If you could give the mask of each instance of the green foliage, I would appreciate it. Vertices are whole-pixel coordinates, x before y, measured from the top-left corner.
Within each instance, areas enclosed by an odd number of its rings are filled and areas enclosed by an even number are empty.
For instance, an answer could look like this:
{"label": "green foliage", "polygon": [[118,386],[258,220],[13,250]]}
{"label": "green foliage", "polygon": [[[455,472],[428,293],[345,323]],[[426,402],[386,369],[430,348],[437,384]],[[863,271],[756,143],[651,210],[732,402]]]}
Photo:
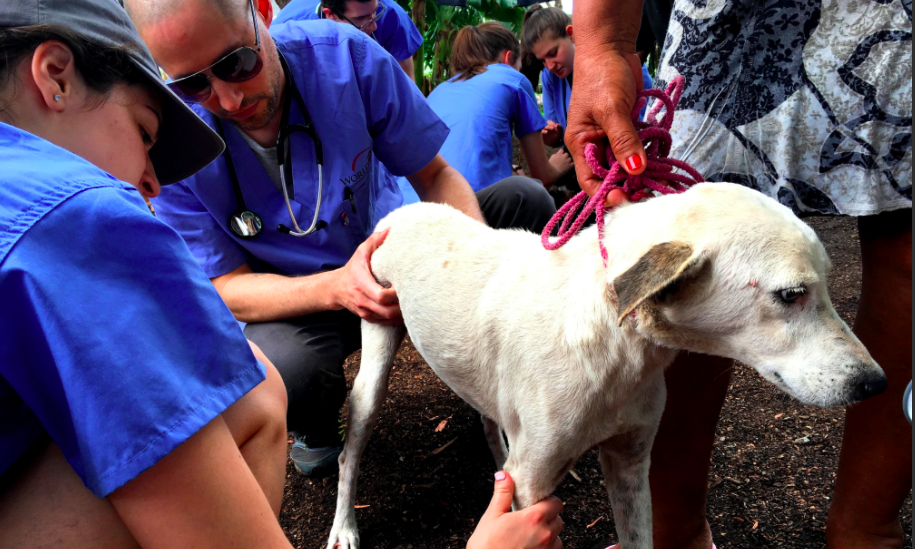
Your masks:
{"label": "green foliage", "polygon": [[[520,35],[524,9],[516,6],[516,0],[467,0],[467,7],[447,6],[440,6],[433,0],[398,0],[401,6],[414,17],[414,22],[424,37],[424,44],[422,48],[422,81],[417,77],[417,83],[426,95],[436,86],[450,77],[450,68],[451,46],[459,30],[467,25],[477,25],[486,21],[501,21],[516,34]],[[419,24],[413,11],[413,3],[422,1],[424,5],[424,17],[423,24]]]}

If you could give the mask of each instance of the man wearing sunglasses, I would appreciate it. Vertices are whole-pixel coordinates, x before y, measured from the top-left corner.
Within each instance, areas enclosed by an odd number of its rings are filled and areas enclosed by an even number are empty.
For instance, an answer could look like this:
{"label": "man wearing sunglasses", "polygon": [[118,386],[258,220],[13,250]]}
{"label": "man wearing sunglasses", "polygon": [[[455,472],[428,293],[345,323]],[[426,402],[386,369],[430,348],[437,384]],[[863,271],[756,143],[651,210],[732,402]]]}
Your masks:
{"label": "man wearing sunglasses", "polygon": [[223,133],[228,151],[193,177],[165,188],[154,204],[159,217],[178,231],[238,320],[248,323],[244,332],[275,364],[286,385],[289,405],[286,422],[296,438],[291,457],[300,473],[315,476],[334,472],[342,445],[338,414],[347,394],[342,362],[361,345],[360,319],[383,323],[402,322],[395,290],[379,287],[368,268],[371,255],[385,236],[371,233],[375,223],[403,202],[393,174],[406,176],[423,200],[446,203],[491,226],[541,230],[556,208],[540,183],[515,177],[474,194],[466,180],[437,154],[449,131],[392,57],[366,35],[349,26],[327,21],[285,23],[267,31],[272,12],[268,0],[127,0],[126,5],[144,40],[171,81],[170,86],[188,101],[207,123]]}
{"label": "man wearing sunglasses", "polygon": [[411,18],[396,0],[293,0],[281,10],[274,20],[274,24],[295,20],[300,21],[326,19],[353,26],[370,36],[395,58],[408,76],[414,80],[414,65],[412,56],[423,43],[423,37],[416,27]]}

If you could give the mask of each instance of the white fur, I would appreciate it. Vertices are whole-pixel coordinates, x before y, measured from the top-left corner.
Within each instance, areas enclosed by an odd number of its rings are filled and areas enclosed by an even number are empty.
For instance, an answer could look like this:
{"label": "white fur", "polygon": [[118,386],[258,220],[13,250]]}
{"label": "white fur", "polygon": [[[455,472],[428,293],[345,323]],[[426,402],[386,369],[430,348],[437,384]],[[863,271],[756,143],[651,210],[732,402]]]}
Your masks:
{"label": "white fur", "polygon": [[[605,269],[599,253],[596,227],[584,231],[556,252],[543,249],[538,236],[524,231],[492,230],[445,205],[419,204],[399,209],[382,220],[378,230],[392,227],[385,243],[373,254],[372,269],[380,283],[395,287],[413,344],[441,379],[483,415],[486,433],[498,467],[510,472],[516,483],[515,505],[524,509],[549,495],[584,452],[597,445],[621,544],[628,549],[652,548],[651,511],[648,481],[649,454],[665,401],[663,370],[681,349],[733,358],[753,366],[765,377],[803,402],[825,406],[842,405],[854,400],[854,388],[864,381],[881,379],[884,374],[833,309],[825,287],[829,261],[814,232],[785,208],[761,194],[736,185],[718,183],[612,210],[606,217],[605,244],[610,258]],[[357,467],[387,390],[387,375],[404,329],[362,322],[363,359],[350,400],[347,440],[341,457],[337,513],[327,547],[358,548],[354,508]],[[674,242],[690,256],[664,292],[647,291],[633,306],[633,316],[619,310],[619,296],[632,268],[660,244]],[[791,306],[778,301],[777,291],[804,285],[808,293]],[[499,427],[509,440],[507,454]]]}

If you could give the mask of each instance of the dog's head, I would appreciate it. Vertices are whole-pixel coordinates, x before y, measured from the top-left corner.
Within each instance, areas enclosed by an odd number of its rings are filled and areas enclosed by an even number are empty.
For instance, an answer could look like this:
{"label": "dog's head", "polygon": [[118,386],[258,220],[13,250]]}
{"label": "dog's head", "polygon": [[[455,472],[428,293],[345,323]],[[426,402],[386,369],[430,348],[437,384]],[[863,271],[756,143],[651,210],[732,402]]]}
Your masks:
{"label": "dog's head", "polygon": [[[649,248],[632,255],[622,271],[610,277],[618,302],[619,322],[635,322],[638,331],[661,345],[733,358],[754,367],[768,380],[804,403],[826,406],[843,405],[879,394],[886,388],[886,376],[834,309],[827,293],[827,276],[830,266],[825,250],[813,230],[772,199],[737,185],[719,183],[699,186],[681,195],[649,200],[638,224],[653,232]],[[630,206],[625,214],[631,220],[641,207]]]}

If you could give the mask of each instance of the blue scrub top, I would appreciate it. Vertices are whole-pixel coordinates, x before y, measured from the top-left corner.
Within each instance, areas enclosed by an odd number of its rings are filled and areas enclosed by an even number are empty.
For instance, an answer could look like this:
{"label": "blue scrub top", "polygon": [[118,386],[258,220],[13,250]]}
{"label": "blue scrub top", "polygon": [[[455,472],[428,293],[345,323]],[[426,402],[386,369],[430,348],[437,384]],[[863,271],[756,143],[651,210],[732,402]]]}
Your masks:
{"label": "blue scrub top", "polygon": [[[401,205],[403,199],[393,176],[415,174],[434,158],[448,134],[448,127],[432,112],[421,93],[392,57],[369,37],[350,26],[329,21],[291,22],[271,27],[271,35],[288,62],[294,80],[324,145],[323,188],[319,219],[327,222],[327,227],[303,238],[277,232],[278,224],[292,225],[284,198],[237,130],[229,123],[222,124],[247,207],[264,218],[264,230],[255,239],[241,240],[229,229],[228,218],[238,207],[223,155],[192,177],[164,188],[154,203],[158,216],[179,231],[209,278],[229,273],[247,262],[254,271],[302,275],[342,267],[383,216]],[[301,132],[293,134],[291,145],[294,187],[292,208],[300,226],[310,224],[317,200],[318,178],[313,141]],[[290,124],[304,121],[296,101],[291,101]],[[214,124],[214,117],[197,104],[193,108],[209,124]]]}
{"label": "blue scrub top", "polygon": [[136,190],[71,153],[22,130],[0,123],[0,258],[0,475],[47,432],[88,488],[101,499],[154,464],[266,378],[264,367],[256,361],[237,323],[176,232],[152,216]]}
{"label": "blue scrub top", "polygon": [[[568,128],[567,117],[571,95],[571,86],[567,79],[560,79],[547,69],[542,69],[542,93],[544,115],[547,120],[558,123],[564,128]],[[642,65],[643,88],[648,89],[653,88],[653,81],[646,66]],[[640,117],[644,117],[647,107],[640,112]]]}
{"label": "blue scrub top", "polygon": [[[414,24],[411,18],[396,0],[378,0],[388,8],[377,22],[377,28],[372,34],[373,38],[398,61],[402,61],[412,56],[423,43],[423,37]],[[320,0],[293,0],[285,7],[280,10],[273,23],[278,24],[294,20],[301,21],[322,19],[321,12]]]}
{"label": "blue scrub top", "polygon": [[546,121],[540,112],[532,86],[520,72],[505,64],[488,65],[486,71],[467,80],[459,81],[455,77],[437,86],[427,98],[432,109],[448,126],[451,131],[440,152],[447,162],[461,173],[476,192],[513,174],[511,168],[513,155],[512,132],[519,138],[545,128]]}

